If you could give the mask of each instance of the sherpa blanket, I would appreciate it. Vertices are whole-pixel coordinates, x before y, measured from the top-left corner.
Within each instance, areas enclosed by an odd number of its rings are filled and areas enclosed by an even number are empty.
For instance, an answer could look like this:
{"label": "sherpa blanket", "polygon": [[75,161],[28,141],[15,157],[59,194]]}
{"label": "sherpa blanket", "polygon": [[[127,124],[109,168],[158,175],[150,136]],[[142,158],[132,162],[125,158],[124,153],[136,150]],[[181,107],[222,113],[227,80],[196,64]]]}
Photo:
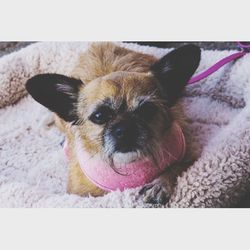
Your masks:
{"label": "sherpa blanket", "polygon": [[[45,42],[33,44],[17,52],[5,56],[0,59],[0,207],[153,207],[153,205],[143,203],[142,198],[138,194],[138,189],[133,189],[122,192],[117,191],[97,198],[66,194],[67,172],[67,164],[60,145],[63,136],[54,125],[52,113],[33,100],[26,92],[24,86],[27,79],[35,74],[48,72],[52,73],[69,74],[78,61],[80,53],[87,49],[90,43],[78,42]],[[199,156],[192,166],[184,173],[178,179],[175,191],[166,207],[227,207],[234,206],[246,192],[250,192],[250,54],[242,58],[224,67],[206,79],[187,88],[181,102],[189,119],[189,130],[193,137],[194,147]],[[202,51],[201,63],[196,73],[206,69],[220,59],[232,53],[232,51]],[[161,49],[133,44],[119,43],[120,46],[161,57],[170,49]]]}

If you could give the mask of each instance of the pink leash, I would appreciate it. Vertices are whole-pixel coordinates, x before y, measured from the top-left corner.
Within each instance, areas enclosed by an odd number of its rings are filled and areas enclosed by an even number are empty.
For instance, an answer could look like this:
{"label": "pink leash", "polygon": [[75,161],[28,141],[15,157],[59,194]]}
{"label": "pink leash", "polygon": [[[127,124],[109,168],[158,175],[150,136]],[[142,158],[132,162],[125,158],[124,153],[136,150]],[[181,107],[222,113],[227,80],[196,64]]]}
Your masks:
{"label": "pink leash", "polygon": [[205,78],[215,72],[219,69],[226,64],[243,56],[249,52],[250,52],[250,47],[249,43],[245,42],[237,42],[237,43],[239,47],[243,51],[238,52],[226,57],[219,61],[215,64],[206,70],[195,76],[190,79],[187,84],[192,84],[201,80]]}

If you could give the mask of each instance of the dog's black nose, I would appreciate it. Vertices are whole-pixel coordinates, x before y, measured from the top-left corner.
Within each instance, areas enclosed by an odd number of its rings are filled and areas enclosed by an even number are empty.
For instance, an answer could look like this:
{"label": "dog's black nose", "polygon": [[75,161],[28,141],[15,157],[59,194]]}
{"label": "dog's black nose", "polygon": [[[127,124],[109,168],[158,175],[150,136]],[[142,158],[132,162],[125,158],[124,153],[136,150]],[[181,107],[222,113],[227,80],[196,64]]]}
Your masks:
{"label": "dog's black nose", "polygon": [[136,136],[137,133],[135,124],[129,121],[124,121],[117,124],[113,127],[113,135],[116,139],[121,140],[126,138],[127,139],[131,137]]}
{"label": "dog's black nose", "polygon": [[124,121],[120,122],[113,126],[112,131],[112,136],[114,137],[116,146],[116,150],[122,152],[128,152],[136,148],[136,140],[138,136],[138,134],[137,127],[135,123],[129,120],[130,121]]}
{"label": "dog's black nose", "polygon": [[118,127],[114,130],[114,134],[115,138],[120,139],[121,139],[125,136],[126,132],[127,132],[125,127],[124,126],[120,126]]}

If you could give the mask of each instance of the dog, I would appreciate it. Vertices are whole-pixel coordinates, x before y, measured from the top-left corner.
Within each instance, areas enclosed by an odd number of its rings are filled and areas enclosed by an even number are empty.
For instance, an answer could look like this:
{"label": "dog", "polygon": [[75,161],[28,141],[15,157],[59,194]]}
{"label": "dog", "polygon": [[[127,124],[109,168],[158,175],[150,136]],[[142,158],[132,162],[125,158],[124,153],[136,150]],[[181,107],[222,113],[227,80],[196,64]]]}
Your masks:
{"label": "dog", "polygon": [[182,129],[185,136],[187,148],[185,156],[181,162],[170,167],[158,178],[140,189],[139,194],[143,196],[145,202],[165,204],[173,193],[177,177],[190,165],[194,158],[192,154],[192,141],[189,137],[186,127],[186,118],[178,101],[184,90],[187,82],[195,72],[200,62],[200,48],[194,45],[189,44],[173,50],[158,60],[153,56],[133,51],[119,46],[110,42],[99,42],[91,44],[86,52],[81,55],[79,62],[71,74],[67,76],[52,73],[35,75],[26,82],[26,88],[28,92],[35,100],[55,113],[55,122],[58,127],[66,136],[70,153],[68,183],[67,192],[83,196],[90,195],[95,197],[103,195],[107,192],[93,184],[84,174],[80,167],[75,150],[75,139],[79,137],[86,152],[94,156],[98,155],[114,169],[117,163],[128,163],[146,157],[157,165],[158,154],[161,150],[160,146],[165,134],[175,121]]}

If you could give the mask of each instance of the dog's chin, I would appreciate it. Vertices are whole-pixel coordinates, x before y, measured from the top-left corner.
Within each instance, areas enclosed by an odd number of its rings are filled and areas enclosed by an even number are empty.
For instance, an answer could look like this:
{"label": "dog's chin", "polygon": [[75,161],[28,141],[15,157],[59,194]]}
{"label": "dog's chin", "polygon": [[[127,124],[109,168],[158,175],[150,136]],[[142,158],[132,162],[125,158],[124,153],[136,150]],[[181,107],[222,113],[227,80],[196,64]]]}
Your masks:
{"label": "dog's chin", "polygon": [[115,152],[113,155],[113,162],[115,166],[124,165],[137,161],[141,159],[141,155],[139,151],[134,151],[130,152],[123,153],[119,152]]}

